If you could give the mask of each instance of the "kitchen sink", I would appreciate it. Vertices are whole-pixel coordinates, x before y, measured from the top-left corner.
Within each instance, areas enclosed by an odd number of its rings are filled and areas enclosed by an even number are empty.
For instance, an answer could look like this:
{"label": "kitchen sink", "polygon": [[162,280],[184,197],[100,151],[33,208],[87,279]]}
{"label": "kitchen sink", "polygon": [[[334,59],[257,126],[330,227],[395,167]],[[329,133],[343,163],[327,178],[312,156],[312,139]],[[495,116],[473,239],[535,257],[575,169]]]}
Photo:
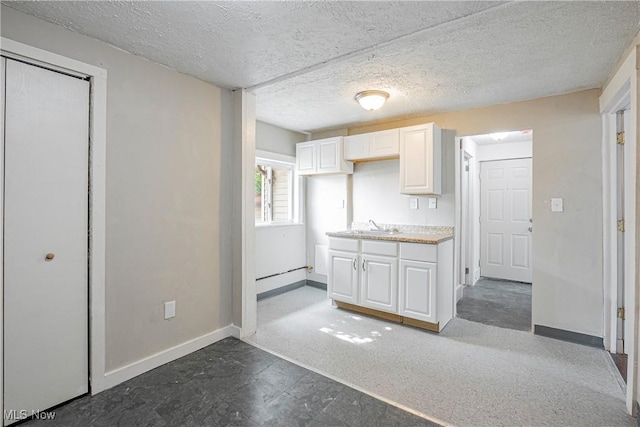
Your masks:
{"label": "kitchen sink", "polygon": [[363,230],[347,230],[340,233],[349,234],[363,234]]}
{"label": "kitchen sink", "polygon": [[373,234],[386,235],[391,235],[400,234],[400,231],[396,229],[387,229],[383,230],[373,230],[365,231],[365,233]]}
{"label": "kitchen sink", "polygon": [[372,235],[393,235],[402,233],[399,230],[395,229],[389,229],[387,230],[347,230],[343,232],[344,234],[355,235],[361,235],[365,234]]}

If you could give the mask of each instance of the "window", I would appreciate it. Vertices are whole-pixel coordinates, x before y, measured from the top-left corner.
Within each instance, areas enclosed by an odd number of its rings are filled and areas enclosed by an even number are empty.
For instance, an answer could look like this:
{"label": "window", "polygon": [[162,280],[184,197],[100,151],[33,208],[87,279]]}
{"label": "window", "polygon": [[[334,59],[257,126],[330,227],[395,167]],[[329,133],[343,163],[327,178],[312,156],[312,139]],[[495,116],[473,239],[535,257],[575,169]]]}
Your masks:
{"label": "window", "polygon": [[256,224],[267,224],[290,223],[294,222],[295,213],[294,208],[296,200],[294,189],[294,163],[279,162],[262,158],[256,158],[255,175],[255,218]]}

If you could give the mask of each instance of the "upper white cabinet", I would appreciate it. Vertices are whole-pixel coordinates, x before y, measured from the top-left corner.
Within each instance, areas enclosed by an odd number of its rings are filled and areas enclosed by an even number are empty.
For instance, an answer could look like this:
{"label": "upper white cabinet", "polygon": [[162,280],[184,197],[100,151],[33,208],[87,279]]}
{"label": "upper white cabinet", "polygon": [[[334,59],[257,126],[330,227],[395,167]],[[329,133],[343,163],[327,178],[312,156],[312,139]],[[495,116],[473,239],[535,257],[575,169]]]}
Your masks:
{"label": "upper white cabinet", "polygon": [[345,160],[358,161],[398,157],[399,153],[399,129],[392,129],[383,131],[355,135],[344,137],[344,148]]}
{"label": "upper white cabinet", "polygon": [[296,146],[296,159],[297,169],[298,173],[303,175],[307,174],[311,174],[315,173],[316,169],[316,146],[315,142],[306,142],[304,143],[298,143]]}
{"label": "upper white cabinet", "polygon": [[433,123],[399,128],[400,146],[400,192],[404,194],[441,194],[442,180],[441,174],[442,156],[441,148],[442,144],[441,129]]}
{"label": "upper white cabinet", "polygon": [[353,173],[353,164],[344,160],[343,155],[343,137],[334,137],[313,141],[300,143],[296,144],[296,164],[298,174],[303,175],[326,174],[342,173],[347,174]]}

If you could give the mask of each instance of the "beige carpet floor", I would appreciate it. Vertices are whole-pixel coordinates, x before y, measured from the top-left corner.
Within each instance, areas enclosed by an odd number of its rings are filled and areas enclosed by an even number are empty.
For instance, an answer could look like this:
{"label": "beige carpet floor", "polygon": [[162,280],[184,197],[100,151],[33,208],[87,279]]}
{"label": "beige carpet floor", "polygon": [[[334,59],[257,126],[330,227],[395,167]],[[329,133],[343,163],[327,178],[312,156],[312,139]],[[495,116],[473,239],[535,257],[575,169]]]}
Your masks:
{"label": "beige carpet floor", "polygon": [[437,334],[348,312],[332,306],[324,291],[309,287],[303,287],[279,296],[261,301],[258,305],[258,331],[248,341],[349,384],[443,422],[459,426],[636,426],[636,421],[626,413],[623,392],[617,379],[615,369],[606,351],[534,335],[528,332],[500,328],[454,318],[441,333]]}

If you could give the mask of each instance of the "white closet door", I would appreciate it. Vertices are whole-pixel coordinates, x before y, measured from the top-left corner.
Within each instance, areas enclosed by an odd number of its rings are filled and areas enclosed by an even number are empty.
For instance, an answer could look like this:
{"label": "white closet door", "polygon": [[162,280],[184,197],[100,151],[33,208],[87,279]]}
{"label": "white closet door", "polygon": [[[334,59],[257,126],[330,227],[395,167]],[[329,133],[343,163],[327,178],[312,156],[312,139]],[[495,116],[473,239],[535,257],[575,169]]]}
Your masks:
{"label": "white closet door", "polygon": [[525,282],[532,282],[532,243],[530,230],[532,214],[532,181],[531,158],[481,162],[481,276]]}
{"label": "white closet door", "polygon": [[88,392],[88,146],[89,124],[89,82],[7,58],[6,65],[4,239],[4,406],[6,423],[12,423],[11,410],[43,410]]}

